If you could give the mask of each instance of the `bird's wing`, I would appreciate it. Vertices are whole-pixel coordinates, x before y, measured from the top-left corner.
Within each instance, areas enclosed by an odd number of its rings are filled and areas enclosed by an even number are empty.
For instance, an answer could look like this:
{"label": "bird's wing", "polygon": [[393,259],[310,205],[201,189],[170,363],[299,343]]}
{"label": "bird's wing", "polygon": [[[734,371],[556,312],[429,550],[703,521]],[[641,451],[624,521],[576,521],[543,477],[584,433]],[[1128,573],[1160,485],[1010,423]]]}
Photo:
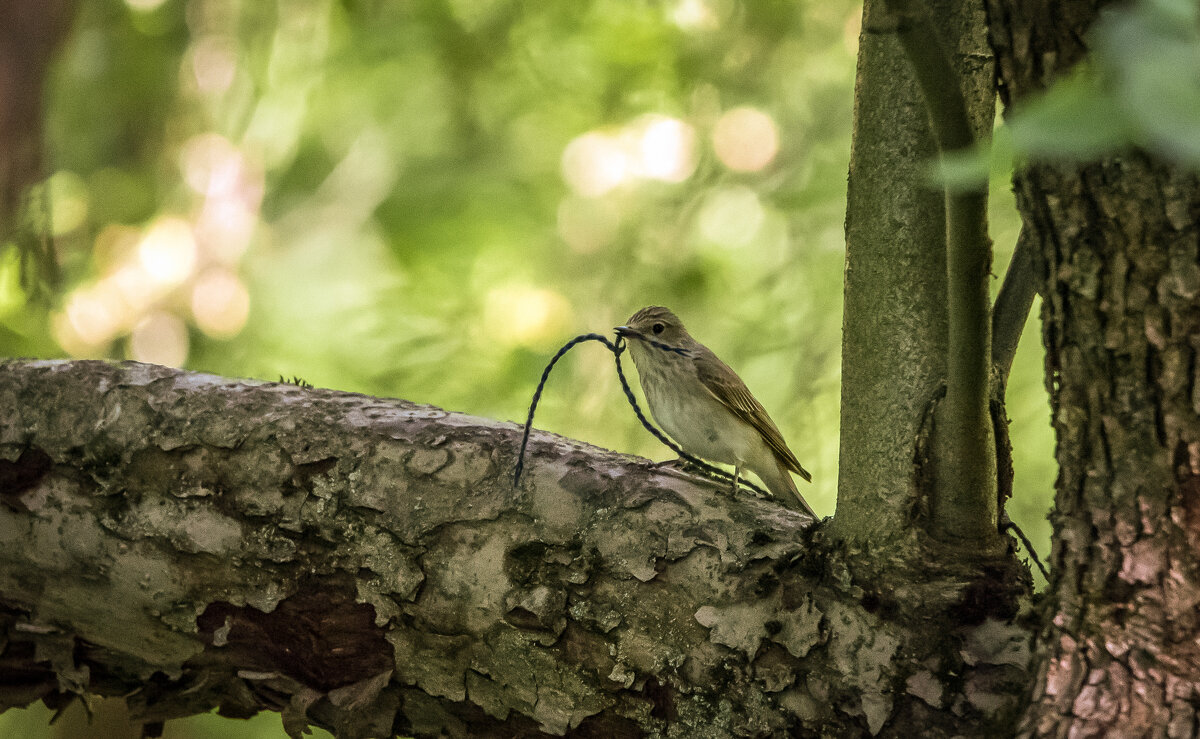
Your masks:
{"label": "bird's wing", "polygon": [[701,383],[717,400],[758,431],[778,458],[792,471],[811,482],[811,476],[800,464],[788,447],[782,435],[763,407],[751,393],[742,380],[710,350],[705,349],[694,356],[694,365]]}

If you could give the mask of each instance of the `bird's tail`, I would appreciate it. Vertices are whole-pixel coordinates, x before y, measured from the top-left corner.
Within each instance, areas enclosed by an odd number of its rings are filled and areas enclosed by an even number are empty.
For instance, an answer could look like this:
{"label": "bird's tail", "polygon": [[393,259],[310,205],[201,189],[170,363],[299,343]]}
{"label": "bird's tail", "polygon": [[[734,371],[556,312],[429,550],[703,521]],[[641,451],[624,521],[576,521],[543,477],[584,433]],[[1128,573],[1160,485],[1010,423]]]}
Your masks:
{"label": "bird's tail", "polygon": [[[759,474],[769,491],[777,498],[789,506],[807,513],[815,519],[820,520],[815,512],[800,493],[792,478],[788,468],[783,461],[777,460],[775,474]],[[805,479],[810,481],[810,477],[805,473]]]}

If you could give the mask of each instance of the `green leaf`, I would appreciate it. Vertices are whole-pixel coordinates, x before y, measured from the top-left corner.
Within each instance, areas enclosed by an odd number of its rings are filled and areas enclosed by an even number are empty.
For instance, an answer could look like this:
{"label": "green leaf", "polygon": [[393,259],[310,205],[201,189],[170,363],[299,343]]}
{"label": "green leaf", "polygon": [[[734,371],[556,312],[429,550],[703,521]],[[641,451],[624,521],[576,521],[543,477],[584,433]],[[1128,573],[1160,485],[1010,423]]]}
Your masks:
{"label": "green leaf", "polygon": [[950,152],[931,162],[929,178],[933,185],[945,188],[951,192],[960,192],[987,187],[990,179],[1010,179],[1014,150],[1011,133],[1006,125],[995,128],[991,141],[982,141],[969,148]]}
{"label": "green leaf", "polygon": [[1095,51],[1107,74],[1114,80],[1115,98],[1131,129],[1134,142],[1173,159],[1192,164],[1200,164],[1200,24],[1195,3],[1190,0],[1145,0],[1123,10],[1107,14],[1097,26],[1095,33]]}
{"label": "green leaf", "polygon": [[1095,72],[1083,70],[1062,80],[1019,112],[1008,124],[1017,153],[1035,157],[1078,159],[1091,159],[1120,148],[1131,141],[1131,131],[1122,109],[1104,87]]}

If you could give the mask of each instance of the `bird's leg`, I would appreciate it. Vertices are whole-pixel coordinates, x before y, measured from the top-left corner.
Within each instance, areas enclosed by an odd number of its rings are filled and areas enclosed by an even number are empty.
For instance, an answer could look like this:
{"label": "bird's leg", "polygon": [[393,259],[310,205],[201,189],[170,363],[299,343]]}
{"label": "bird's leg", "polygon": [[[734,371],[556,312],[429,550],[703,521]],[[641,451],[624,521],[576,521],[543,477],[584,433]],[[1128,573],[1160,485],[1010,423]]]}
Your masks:
{"label": "bird's leg", "polygon": [[736,495],[738,488],[738,482],[740,477],[740,473],[741,465],[735,465],[735,470],[733,475],[733,479],[731,489],[731,495]]}

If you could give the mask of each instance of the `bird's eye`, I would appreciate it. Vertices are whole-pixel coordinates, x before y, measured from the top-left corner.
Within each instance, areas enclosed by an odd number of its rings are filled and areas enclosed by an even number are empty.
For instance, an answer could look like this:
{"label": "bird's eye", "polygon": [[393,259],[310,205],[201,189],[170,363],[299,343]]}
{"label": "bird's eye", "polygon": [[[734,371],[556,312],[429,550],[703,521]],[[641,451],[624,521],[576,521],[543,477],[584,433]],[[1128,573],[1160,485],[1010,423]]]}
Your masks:
{"label": "bird's eye", "polygon": [[662,333],[665,328],[664,323],[655,323],[652,327],[652,332],[657,335]]}

